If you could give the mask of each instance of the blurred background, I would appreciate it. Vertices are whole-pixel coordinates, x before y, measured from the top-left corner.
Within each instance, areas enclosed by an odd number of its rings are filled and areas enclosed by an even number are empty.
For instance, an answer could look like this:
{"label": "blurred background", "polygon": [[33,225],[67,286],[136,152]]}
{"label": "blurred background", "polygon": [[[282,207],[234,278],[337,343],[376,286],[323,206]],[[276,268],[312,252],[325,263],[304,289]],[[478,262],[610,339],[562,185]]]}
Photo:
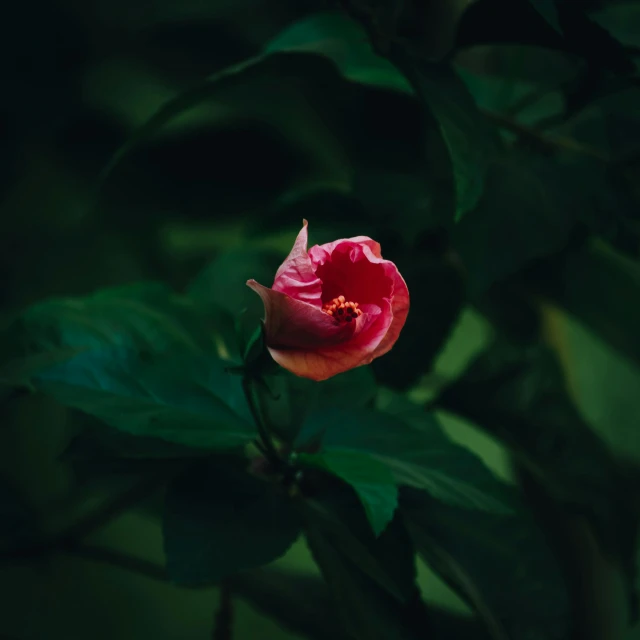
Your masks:
{"label": "blurred background", "polygon": [[[257,55],[281,32],[317,8],[289,0],[146,0],[34,0],[9,6],[0,26],[3,99],[0,108],[0,327],[6,327],[23,308],[47,297],[84,295],[103,287],[145,280],[163,280],[179,291],[211,260],[230,251],[261,250],[270,265],[285,256],[304,216],[309,220],[312,243],[366,233],[380,240],[385,255],[411,276],[411,254],[439,255],[425,285],[443,289],[437,313],[418,301],[413,312],[418,319],[431,313],[442,328],[433,344],[424,346],[434,357],[433,373],[407,382],[414,400],[428,400],[434,379],[452,379],[489,340],[492,330],[484,315],[462,300],[450,268],[441,267],[443,217],[452,193],[440,138],[430,134],[417,106],[407,95],[366,83],[346,83],[333,69],[310,62],[308,74],[297,69],[249,74],[212,92],[135,148],[102,182],[102,173],[116,151],[165,103],[218,71]],[[217,589],[188,590],[63,552],[45,566],[0,568],[0,638],[33,639],[209,639],[218,602]],[[78,482],[60,457],[80,419],[42,397],[15,397],[0,408],[0,471],[54,532],[97,503],[110,489]],[[634,365],[577,321],[550,307],[545,313],[545,333],[560,355],[572,394],[586,418],[615,451],[640,463],[640,375]],[[462,75],[483,108],[505,114],[544,78],[544,97],[519,110],[520,122],[550,126],[563,104],[558,89],[575,70],[572,57],[539,54],[533,67],[521,47],[469,47],[457,57]],[[92,538],[98,543],[161,565],[163,560],[159,518],[147,509],[125,513]],[[425,8],[424,29],[432,57],[443,56],[454,44],[457,22],[469,0],[441,0]],[[441,415],[452,438],[477,452],[501,477],[510,478],[510,467],[502,447],[460,419]],[[235,639],[292,640],[296,637],[253,608],[241,595],[235,598]],[[591,9],[629,44],[640,48],[640,11],[631,3],[591,3]],[[425,598],[455,612],[467,611],[459,599],[422,565],[420,582]],[[276,564],[303,574],[318,573],[302,542]],[[247,273],[229,273],[231,288],[253,274],[248,263]],[[355,54],[343,43],[345,57]]]}

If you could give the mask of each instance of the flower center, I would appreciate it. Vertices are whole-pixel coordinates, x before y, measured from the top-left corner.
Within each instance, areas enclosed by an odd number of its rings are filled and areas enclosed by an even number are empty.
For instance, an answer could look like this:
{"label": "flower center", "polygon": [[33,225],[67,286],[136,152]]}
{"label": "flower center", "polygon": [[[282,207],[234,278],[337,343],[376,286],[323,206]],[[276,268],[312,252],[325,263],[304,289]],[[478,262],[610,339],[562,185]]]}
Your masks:
{"label": "flower center", "polygon": [[346,301],[344,296],[340,295],[327,303],[323,304],[322,311],[333,317],[340,322],[351,322],[361,315],[362,315],[362,311],[357,307],[359,306],[357,302]]}

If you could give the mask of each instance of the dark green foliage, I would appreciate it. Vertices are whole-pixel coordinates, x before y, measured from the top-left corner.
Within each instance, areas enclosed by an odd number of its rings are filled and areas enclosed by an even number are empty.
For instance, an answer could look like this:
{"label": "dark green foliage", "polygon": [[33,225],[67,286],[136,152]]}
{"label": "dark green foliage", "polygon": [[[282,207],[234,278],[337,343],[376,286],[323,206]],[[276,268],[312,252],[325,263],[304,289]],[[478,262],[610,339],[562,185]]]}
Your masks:
{"label": "dark green foliage", "polygon": [[421,615],[415,582],[415,564],[413,546],[400,519],[396,518],[379,538],[375,539],[367,528],[364,513],[354,501],[355,497],[344,491],[339,493],[329,490],[299,505],[305,521],[305,533],[309,547],[332,593],[347,631],[355,638],[415,638],[415,617]]}
{"label": "dark green foliage", "polygon": [[[638,6],[630,2],[551,0],[479,0],[471,3],[407,0],[159,2],[90,1],[7,9],[2,44],[6,98],[2,109],[0,281],[0,566],[79,554],[162,578],[163,569],[90,545],[111,535],[103,526],[137,503],[163,530],[167,578],[181,586],[223,586],[304,637],[374,640],[624,640],[636,607],[637,436],[622,433],[604,408],[598,421],[586,412],[569,342],[553,321],[568,314],[631,372],[640,362],[640,111]],[[365,234],[376,240],[408,284],[412,305],[394,349],[373,362],[316,384],[278,367],[267,349],[263,302],[245,283],[250,278],[270,287],[305,218],[312,245]],[[471,608],[473,619],[440,611],[416,569],[420,558]],[[304,539],[323,580],[264,567]],[[0,636],[77,637],[31,608],[34,627],[0,625]],[[500,479],[475,443],[476,429],[491,437],[507,458],[511,481]],[[485,345],[465,327],[470,307],[482,314],[490,340]],[[593,368],[603,392],[618,385],[618,373]],[[128,637],[140,631],[95,628],[79,636]],[[463,438],[448,429],[452,415],[468,424]],[[229,635],[230,629],[196,630],[202,638]],[[145,629],[141,637],[164,638],[171,630]],[[480,349],[469,361],[465,342]],[[621,470],[620,448],[631,458]]]}
{"label": "dark green foliage", "polygon": [[214,583],[233,573],[263,565],[283,555],[300,534],[300,522],[282,487],[254,478],[238,465],[218,460],[197,465],[173,481],[167,492],[163,526],[168,573],[172,580],[184,584],[197,584]]}
{"label": "dark green foliage", "polygon": [[[543,534],[523,505],[514,499],[512,503],[513,513],[508,515],[499,515],[482,512],[464,511],[431,499],[422,493],[407,489],[402,492],[401,506],[417,549],[440,576],[459,592],[484,622],[492,639],[521,638],[562,639],[568,636],[568,601],[564,582]],[[543,609],[535,606],[541,599],[549,604]]]}

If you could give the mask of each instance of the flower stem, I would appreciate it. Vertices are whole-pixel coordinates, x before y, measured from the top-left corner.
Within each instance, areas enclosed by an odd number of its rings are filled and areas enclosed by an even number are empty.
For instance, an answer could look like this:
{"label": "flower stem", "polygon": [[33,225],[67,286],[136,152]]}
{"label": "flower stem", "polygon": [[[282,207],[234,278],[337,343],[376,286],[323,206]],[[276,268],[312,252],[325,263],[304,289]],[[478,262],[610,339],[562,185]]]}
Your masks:
{"label": "flower stem", "polygon": [[227,582],[223,582],[220,586],[220,604],[215,616],[214,627],[212,638],[214,640],[232,640],[233,634],[233,604],[230,587]]}
{"label": "flower stem", "polygon": [[243,390],[251,413],[259,433],[260,439],[257,443],[258,448],[262,451],[269,462],[279,469],[283,466],[283,462],[260,415],[254,396],[250,378],[245,375],[242,380]]}

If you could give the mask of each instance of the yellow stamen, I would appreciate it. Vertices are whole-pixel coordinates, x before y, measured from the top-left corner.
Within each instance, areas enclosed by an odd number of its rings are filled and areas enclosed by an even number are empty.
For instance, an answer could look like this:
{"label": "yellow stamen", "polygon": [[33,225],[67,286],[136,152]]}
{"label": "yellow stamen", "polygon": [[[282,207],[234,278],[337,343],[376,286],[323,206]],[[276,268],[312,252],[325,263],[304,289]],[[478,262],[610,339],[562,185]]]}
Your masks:
{"label": "yellow stamen", "polygon": [[362,314],[362,312],[357,302],[347,301],[343,295],[341,295],[323,305],[322,310],[339,322],[351,322]]}

